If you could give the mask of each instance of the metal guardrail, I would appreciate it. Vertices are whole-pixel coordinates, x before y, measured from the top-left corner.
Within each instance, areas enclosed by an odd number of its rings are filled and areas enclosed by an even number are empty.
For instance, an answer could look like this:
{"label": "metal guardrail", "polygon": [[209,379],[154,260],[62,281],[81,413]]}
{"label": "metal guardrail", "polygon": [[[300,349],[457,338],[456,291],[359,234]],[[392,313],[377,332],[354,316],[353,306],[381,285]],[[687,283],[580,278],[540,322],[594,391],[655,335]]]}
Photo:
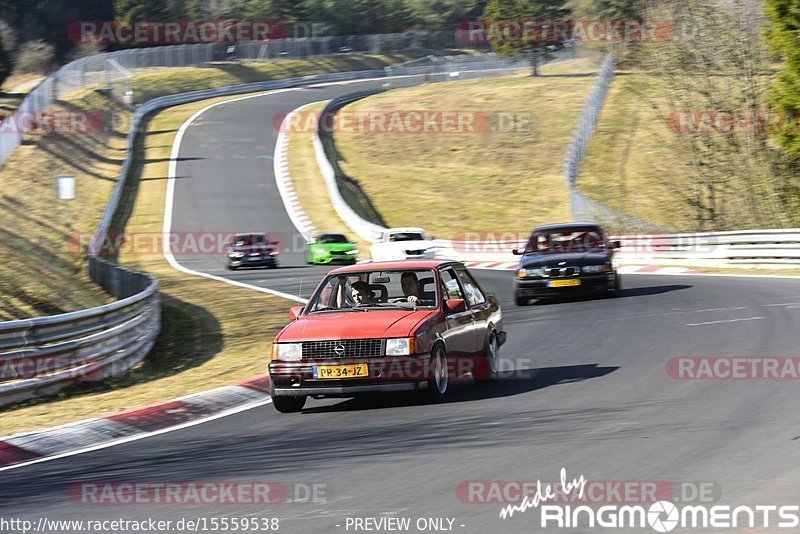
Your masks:
{"label": "metal guardrail", "polygon": [[776,229],[772,230],[750,230],[719,232],[636,235],[625,235],[618,237],[622,242],[621,256],[626,262],[645,261],[658,264],[682,264],[717,267],[733,267],[752,266],[781,268],[800,266],[800,229]]}
{"label": "metal guardrail", "polygon": [[[795,268],[800,266],[800,229],[764,229],[720,232],[628,235],[612,236],[613,240],[620,240],[622,245],[618,252],[620,261],[630,264],[643,263],[649,265],[687,265],[704,267],[733,268],[757,267],[764,268]],[[520,258],[511,253],[511,249],[523,247],[527,239],[492,241],[440,241],[439,250],[442,257],[450,257],[464,261],[503,262],[515,262]]]}
{"label": "metal guardrail", "polygon": [[121,300],[103,306],[52,316],[0,323],[0,406],[42,396],[51,395],[71,384],[100,380],[126,372],[143,359],[152,347],[160,330],[160,314],[158,282],[154,277],[127,269],[97,257],[89,257],[89,274],[108,292]]}

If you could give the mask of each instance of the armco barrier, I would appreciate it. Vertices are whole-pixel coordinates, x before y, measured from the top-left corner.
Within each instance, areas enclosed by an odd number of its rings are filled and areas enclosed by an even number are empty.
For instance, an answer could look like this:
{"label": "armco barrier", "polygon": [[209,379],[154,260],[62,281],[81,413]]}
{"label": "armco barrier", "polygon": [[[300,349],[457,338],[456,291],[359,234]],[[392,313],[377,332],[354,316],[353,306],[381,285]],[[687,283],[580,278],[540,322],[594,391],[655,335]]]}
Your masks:
{"label": "armco barrier", "polygon": [[733,267],[790,268],[800,266],[800,229],[771,229],[767,230],[748,230],[720,232],[687,233],[642,235],[625,235],[618,238],[622,241],[621,258],[628,263],[643,262],[668,265],[673,264],[714,267]]}
{"label": "armco barrier", "polygon": [[153,277],[126,269],[97,257],[89,257],[90,275],[107,291],[120,300],[104,306],[53,316],[0,323],[0,406],[33,398],[54,394],[70,384],[100,380],[126,372],[145,357],[152,347],[160,329],[160,315],[158,281]]}
{"label": "armco barrier", "polygon": [[[621,262],[627,264],[662,265],[678,265],[720,268],[746,268],[750,267],[765,268],[800,268],[800,229],[768,229],[720,232],[653,234],[612,236],[612,239],[621,241],[618,257]],[[466,261],[497,262],[513,262],[520,258],[511,253],[511,249],[524,247],[524,241],[488,242],[442,241],[438,242],[438,256]]]}

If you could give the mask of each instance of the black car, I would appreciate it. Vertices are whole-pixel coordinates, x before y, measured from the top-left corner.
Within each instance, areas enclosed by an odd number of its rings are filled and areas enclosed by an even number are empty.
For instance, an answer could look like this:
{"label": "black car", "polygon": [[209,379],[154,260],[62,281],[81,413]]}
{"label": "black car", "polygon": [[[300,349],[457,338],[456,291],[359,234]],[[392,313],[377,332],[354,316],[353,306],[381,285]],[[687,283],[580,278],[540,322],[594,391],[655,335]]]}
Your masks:
{"label": "black car", "polygon": [[565,223],[537,227],[533,231],[524,249],[512,251],[522,256],[515,274],[514,287],[516,305],[527,305],[531,299],[553,297],[574,294],[589,294],[601,296],[617,296],[622,285],[613,260],[615,248],[619,248],[619,242],[611,242],[603,229],[595,223]]}
{"label": "black car", "polygon": [[278,268],[278,242],[272,240],[269,234],[261,233],[243,233],[241,234],[235,234],[234,241],[226,246],[227,266],[228,270],[235,270],[241,267],[257,267]]}

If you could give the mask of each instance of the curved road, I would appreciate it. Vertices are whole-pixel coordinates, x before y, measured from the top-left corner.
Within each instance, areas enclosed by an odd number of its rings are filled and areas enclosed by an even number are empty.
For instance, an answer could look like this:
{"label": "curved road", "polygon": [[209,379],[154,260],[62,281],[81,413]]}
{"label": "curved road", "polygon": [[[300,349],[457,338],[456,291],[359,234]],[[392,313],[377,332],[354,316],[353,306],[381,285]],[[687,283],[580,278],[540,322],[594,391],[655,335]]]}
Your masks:
{"label": "curved road", "polygon": [[[278,517],[281,532],[346,532],[346,517],[419,517],[451,518],[456,532],[529,532],[538,527],[538,513],[532,510],[505,520],[498,518],[500,505],[462,502],[455,489],[464,481],[557,479],[563,466],[570,477],[584,475],[590,480],[710,483],[724,504],[778,504],[796,501],[800,473],[794,463],[800,449],[800,428],[794,427],[800,395],[796,381],[735,380],[731,381],[675,380],[666,373],[667,361],[677,356],[789,356],[797,354],[797,333],[800,329],[800,284],[790,280],[691,276],[626,276],[620,299],[567,301],[522,308],[513,306],[508,272],[480,271],[476,275],[503,303],[509,340],[503,351],[507,372],[496,384],[476,386],[468,380],[454,384],[448,401],[441,404],[417,404],[410,396],[387,396],[374,399],[310,401],[303,414],[279,415],[269,405],[196,426],[105,449],[0,473],[0,517],[67,519],[172,519],[206,517]],[[231,231],[261,228],[291,236],[295,232],[277,195],[272,170],[274,114],[382,82],[365,82],[280,92],[232,102],[210,109],[188,128],[183,140],[175,187],[174,231]],[[69,487],[80,482],[133,482],[137,481],[180,481],[283,482],[293,492],[302,485],[324,484],[326,502],[295,502],[276,505],[80,506],[69,500]],[[303,266],[302,255],[283,255],[284,267],[276,271],[225,272],[219,257],[176,257],[187,267],[295,294],[302,276],[306,295],[326,269]]]}

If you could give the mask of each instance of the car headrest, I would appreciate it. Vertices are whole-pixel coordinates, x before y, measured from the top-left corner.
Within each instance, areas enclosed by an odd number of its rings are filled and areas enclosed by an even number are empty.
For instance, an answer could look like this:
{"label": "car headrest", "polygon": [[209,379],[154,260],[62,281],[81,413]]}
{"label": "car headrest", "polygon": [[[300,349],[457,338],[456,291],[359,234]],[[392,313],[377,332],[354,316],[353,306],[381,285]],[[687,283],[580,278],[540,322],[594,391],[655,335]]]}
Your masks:
{"label": "car headrest", "polygon": [[388,299],[388,290],[384,285],[380,284],[370,284],[369,289],[371,292],[374,299],[380,302],[386,302]]}

